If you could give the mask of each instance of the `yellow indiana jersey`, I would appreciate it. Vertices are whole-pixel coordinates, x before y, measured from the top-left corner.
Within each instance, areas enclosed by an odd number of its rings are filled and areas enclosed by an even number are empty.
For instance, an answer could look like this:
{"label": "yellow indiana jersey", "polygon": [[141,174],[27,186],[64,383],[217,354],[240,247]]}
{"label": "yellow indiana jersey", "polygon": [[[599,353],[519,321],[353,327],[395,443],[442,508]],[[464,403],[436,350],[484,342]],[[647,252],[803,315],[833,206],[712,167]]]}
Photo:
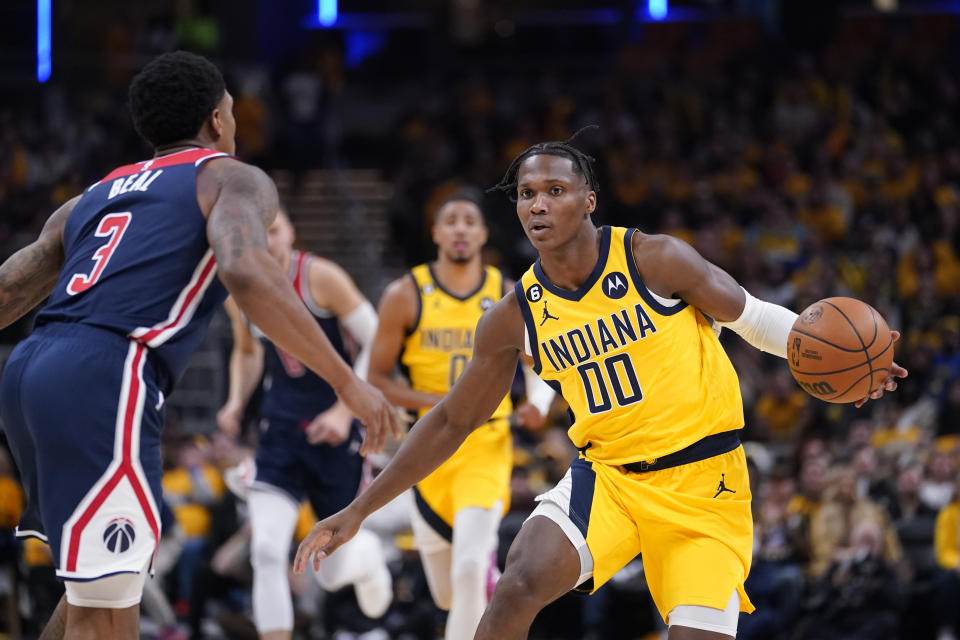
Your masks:
{"label": "yellow indiana jersey", "polygon": [[634,229],[602,227],[599,260],[590,276],[576,292],[562,289],[549,282],[537,260],[516,285],[516,294],[526,323],[529,352],[534,361],[534,370],[566,400],[575,418],[568,435],[586,459],[615,465],[655,459],[689,446],[707,436],[744,427],[744,419],[737,375],[705,316],[684,302],[660,299],[645,287],[632,256],[631,241]]}
{"label": "yellow indiana jersey", "polygon": [[[429,264],[422,264],[412,269],[411,273],[417,286],[420,304],[418,319],[414,328],[405,341],[401,362],[406,369],[413,389],[427,393],[446,394],[459,376],[472,356],[475,328],[482,314],[502,297],[504,284],[501,272],[493,267],[485,266],[483,279],[476,291],[464,297],[457,296],[444,289],[437,281]],[[513,409],[510,398],[506,396],[490,419],[507,418]],[[429,408],[422,408],[418,417],[426,413]]]}

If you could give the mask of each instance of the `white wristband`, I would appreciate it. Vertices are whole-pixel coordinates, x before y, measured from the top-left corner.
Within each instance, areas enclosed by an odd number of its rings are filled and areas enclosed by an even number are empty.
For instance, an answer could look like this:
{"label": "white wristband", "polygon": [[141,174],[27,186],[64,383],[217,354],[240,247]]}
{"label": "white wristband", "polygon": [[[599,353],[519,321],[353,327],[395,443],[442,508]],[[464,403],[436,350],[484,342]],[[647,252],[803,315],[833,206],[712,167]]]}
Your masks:
{"label": "white wristband", "polygon": [[790,330],[799,315],[790,310],[778,305],[757,299],[744,289],[745,301],[743,312],[736,320],[725,323],[719,323],[721,327],[726,327],[738,333],[742,338],[755,347],[763,351],[783,358],[787,358],[787,348]]}
{"label": "white wristband", "polygon": [[551,405],[556,394],[553,388],[548,385],[527,366],[523,366],[523,370],[527,394],[527,401],[538,409],[543,416],[548,416]]}
{"label": "white wristband", "polygon": [[369,363],[371,348],[378,324],[378,319],[375,309],[369,301],[365,300],[341,319],[343,325],[357,341],[361,347],[354,364],[354,371],[359,378],[366,380]]}

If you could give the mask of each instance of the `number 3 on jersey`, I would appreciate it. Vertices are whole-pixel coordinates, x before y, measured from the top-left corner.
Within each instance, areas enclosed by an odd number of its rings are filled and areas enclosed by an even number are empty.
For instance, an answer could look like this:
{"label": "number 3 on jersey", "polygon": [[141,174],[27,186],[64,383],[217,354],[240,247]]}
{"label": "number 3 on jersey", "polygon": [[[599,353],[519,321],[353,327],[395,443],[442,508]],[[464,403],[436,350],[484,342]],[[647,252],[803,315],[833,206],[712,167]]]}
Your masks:
{"label": "number 3 on jersey", "polygon": [[94,266],[90,274],[77,273],[73,275],[66,288],[68,295],[75,295],[87,290],[99,280],[109,261],[119,244],[132,217],[130,211],[105,215],[101,220],[95,232],[96,237],[109,237],[108,241],[97,249],[93,256]]}

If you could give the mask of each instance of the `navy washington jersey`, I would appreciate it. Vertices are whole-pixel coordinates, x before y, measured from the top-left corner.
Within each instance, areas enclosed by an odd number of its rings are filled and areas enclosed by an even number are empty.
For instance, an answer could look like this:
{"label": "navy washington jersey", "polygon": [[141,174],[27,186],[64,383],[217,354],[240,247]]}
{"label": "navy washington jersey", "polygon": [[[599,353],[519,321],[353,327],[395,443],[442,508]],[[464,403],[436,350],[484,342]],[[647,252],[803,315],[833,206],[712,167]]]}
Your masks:
{"label": "navy washington jersey", "polygon": [[[262,417],[300,421],[310,421],[318,414],[329,408],[337,401],[337,397],[330,385],[294,357],[273,344],[258,330],[254,330],[255,335],[260,338],[264,348],[264,394],[260,411]],[[294,251],[291,258],[289,276],[294,288],[308,309],[313,315],[336,351],[346,361],[350,361],[338,320],[333,313],[316,305],[310,293],[309,282],[309,268],[314,256],[305,252]]]}
{"label": "navy washington jersey", "polygon": [[207,149],[195,148],[118,168],[85,191],[66,221],[63,233],[64,263],[49,302],[37,316],[37,326],[58,322],[87,324],[131,337],[150,348],[153,360],[164,368],[166,390],[181,376],[207,328],[214,310],[223,303],[227,292],[216,276],[216,261],[206,236],[206,220],[197,202],[196,175],[202,162],[228,154]]}

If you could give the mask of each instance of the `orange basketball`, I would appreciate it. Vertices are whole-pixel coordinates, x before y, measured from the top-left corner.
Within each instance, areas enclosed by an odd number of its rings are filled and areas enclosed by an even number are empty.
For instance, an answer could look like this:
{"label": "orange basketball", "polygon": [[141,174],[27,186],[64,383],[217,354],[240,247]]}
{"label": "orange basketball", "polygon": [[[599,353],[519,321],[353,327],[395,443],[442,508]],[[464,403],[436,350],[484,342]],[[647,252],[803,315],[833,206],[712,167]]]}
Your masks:
{"label": "orange basketball", "polygon": [[801,313],[791,329],[788,345],[788,359],[791,372],[801,388],[818,399],[833,403],[847,403],[859,400],[878,388],[889,373],[893,359],[893,343],[887,323],[878,312],[866,303],[848,297],[835,297],[821,300],[812,304]]}

